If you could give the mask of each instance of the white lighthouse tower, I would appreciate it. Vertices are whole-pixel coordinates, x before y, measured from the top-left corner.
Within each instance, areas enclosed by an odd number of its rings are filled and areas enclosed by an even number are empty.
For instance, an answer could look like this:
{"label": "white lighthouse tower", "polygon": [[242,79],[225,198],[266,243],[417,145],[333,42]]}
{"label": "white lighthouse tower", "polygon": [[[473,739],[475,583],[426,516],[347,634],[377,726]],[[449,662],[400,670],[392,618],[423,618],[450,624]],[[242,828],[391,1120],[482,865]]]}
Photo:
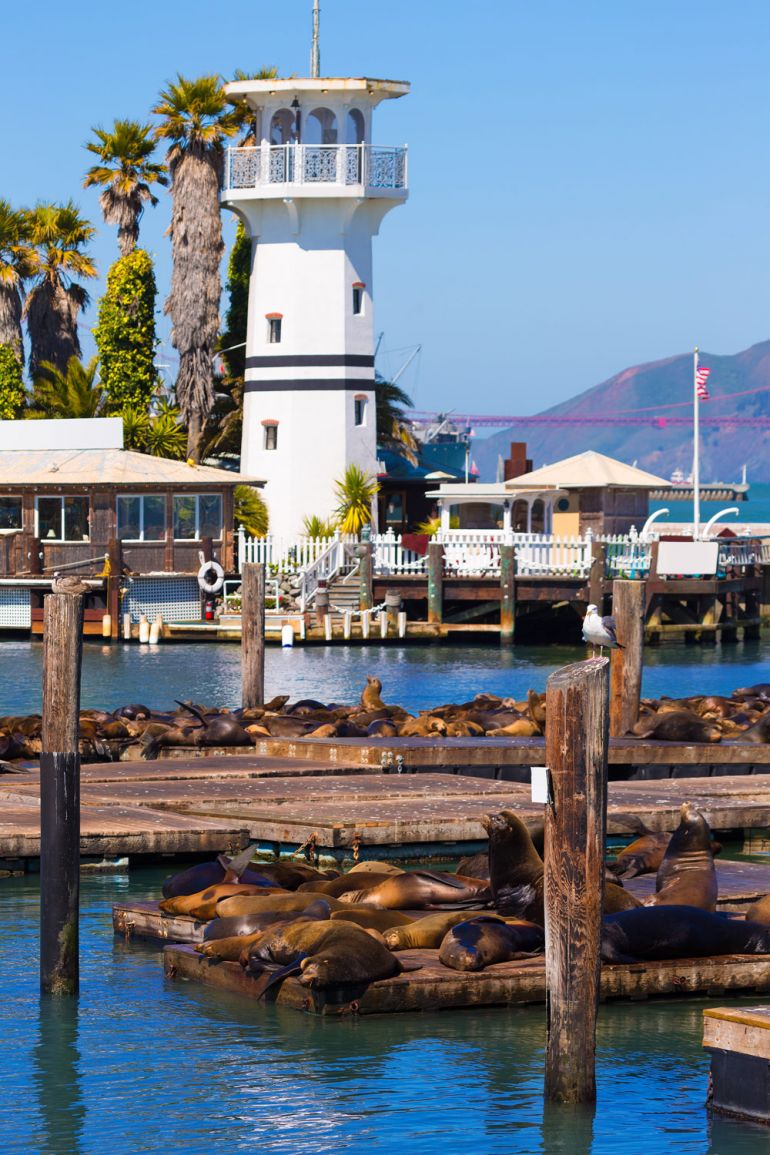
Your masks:
{"label": "white lighthouse tower", "polygon": [[252,239],[241,469],[246,473],[267,479],[265,490],[272,533],[289,536],[301,531],[305,516],[329,517],[337,504],[333,486],[351,463],[376,475],[372,242],[387,211],[407,198],[407,148],[373,145],[372,112],[381,101],[407,94],[408,83],[362,78],[333,79],[316,77],[306,79],[243,80],[227,85],[228,94],[245,99],[254,113],[254,146],[227,149],[222,201],[242,219]]}

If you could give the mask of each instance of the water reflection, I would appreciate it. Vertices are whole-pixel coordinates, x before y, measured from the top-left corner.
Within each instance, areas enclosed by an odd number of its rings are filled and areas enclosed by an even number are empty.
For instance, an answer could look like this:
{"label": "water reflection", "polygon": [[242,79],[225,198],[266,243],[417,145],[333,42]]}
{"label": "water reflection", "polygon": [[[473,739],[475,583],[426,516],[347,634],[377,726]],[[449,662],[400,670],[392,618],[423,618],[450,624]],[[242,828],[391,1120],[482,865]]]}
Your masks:
{"label": "water reflection", "polygon": [[80,1079],[80,1053],[78,1045],[79,1014],[77,998],[54,998],[43,996],[40,1000],[38,1023],[38,1038],[33,1053],[33,1080],[37,1094],[41,1128],[40,1150],[54,1152],[58,1155],[77,1155],[81,1150],[81,1140],[86,1114]]}

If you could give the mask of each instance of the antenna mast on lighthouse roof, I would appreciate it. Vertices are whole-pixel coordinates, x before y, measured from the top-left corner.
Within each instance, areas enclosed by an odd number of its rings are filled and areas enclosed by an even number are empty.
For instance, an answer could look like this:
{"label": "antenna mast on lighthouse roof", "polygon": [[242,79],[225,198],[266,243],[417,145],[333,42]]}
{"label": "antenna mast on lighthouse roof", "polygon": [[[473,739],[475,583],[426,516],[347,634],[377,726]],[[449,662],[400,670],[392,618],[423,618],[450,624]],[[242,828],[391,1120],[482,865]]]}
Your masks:
{"label": "antenna mast on lighthouse roof", "polygon": [[313,33],[311,54],[310,71],[311,78],[320,78],[320,53],[319,30],[319,19],[320,15],[319,0],[314,0],[313,13]]}

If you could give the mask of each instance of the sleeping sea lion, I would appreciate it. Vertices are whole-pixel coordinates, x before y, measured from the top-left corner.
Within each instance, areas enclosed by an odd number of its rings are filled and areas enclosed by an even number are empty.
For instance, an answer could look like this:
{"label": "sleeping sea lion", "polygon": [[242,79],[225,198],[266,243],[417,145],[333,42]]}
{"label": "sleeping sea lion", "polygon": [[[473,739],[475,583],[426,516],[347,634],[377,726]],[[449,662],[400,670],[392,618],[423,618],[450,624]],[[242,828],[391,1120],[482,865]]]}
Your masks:
{"label": "sleeping sea lion", "polygon": [[479,909],[490,903],[491,895],[486,880],[468,879],[460,876],[424,871],[412,871],[389,877],[372,888],[356,891],[348,891],[339,898],[343,904],[370,906],[380,909],[410,910],[431,909],[436,907],[474,909]]}
{"label": "sleeping sea lion", "polygon": [[382,932],[385,943],[391,951],[398,951],[417,949],[437,949],[450,929],[456,925],[470,920],[467,910],[435,913],[413,920],[408,925],[396,926]]}
{"label": "sleeping sea lion", "polygon": [[650,718],[644,718],[634,726],[631,732],[635,737],[683,743],[699,742],[704,743],[713,743],[721,741],[721,732],[718,726],[701,718],[696,714],[686,710],[673,710],[660,713]]}
{"label": "sleeping sea lion", "polygon": [[469,876],[481,879],[489,879],[490,875],[489,858],[488,853],[483,852],[461,859],[457,865],[457,872],[465,876]]}
{"label": "sleeping sea lion", "polygon": [[542,858],[535,848],[526,826],[513,811],[504,810],[496,815],[488,815],[481,819],[489,838],[489,878],[494,907],[498,913],[522,918],[542,924],[544,920],[544,903],[543,888],[544,866]]}
{"label": "sleeping sea lion", "polygon": [[366,732],[369,737],[390,738],[398,736],[398,729],[395,723],[388,719],[378,719],[368,724]]}
{"label": "sleeping sea lion", "polygon": [[349,875],[362,873],[362,872],[388,875],[392,875],[404,873],[403,869],[389,862],[377,860],[365,860],[357,863],[348,871]]}
{"label": "sleeping sea lion", "polygon": [[338,876],[338,872],[333,870],[321,871],[300,862],[286,861],[282,860],[258,865],[257,869],[260,875],[270,880],[275,885],[283,887],[288,890],[295,890],[305,882],[314,881],[328,881]]}
{"label": "sleeping sea lion", "polygon": [[[251,917],[248,921],[251,925],[250,929],[232,930],[230,935],[219,933],[208,937],[204,931],[204,941],[196,945],[196,951],[208,958],[215,958],[221,961],[238,961],[242,953],[249,950],[260,937],[266,932],[295,921],[317,921],[328,920],[330,909],[327,903],[320,899],[301,911],[273,912]],[[221,924],[234,923],[244,926],[247,920],[241,919],[214,919],[221,925],[217,928],[220,932],[223,928]]]}
{"label": "sleeping sea lion", "polygon": [[684,802],[681,808],[681,819],[677,830],[673,833],[657,874],[656,885],[656,894],[646,901],[647,906],[669,905],[698,907],[708,911],[715,911],[718,892],[718,887],[711,845],[710,829],[702,815],[692,807],[690,803]]}
{"label": "sleeping sea lion", "polygon": [[413,923],[414,919],[398,911],[390,910],[380,910],[372,908],[357,908],[353,907],[332,912],[330,917],[332,921],[337,920],[351,922],[365,929],[374,929],[382,933],[394,927],[402,927]]}
{"label": "sleeping sea lion", "polygon": [[746,912],[746,920],[765,925],[770,925],[770,895],[766,895],[758,900],[749,907]]}
{"label": "sleeping sea lion", "polygon": [[165,879],[162,888],[163,899],[195,894],[211,886],[224,882],[241,881],[255,885],[271,886],[270,878],[259,870],[251,870],[249,865],[256,849],[256,845],[249,847],[238,855],[231,858],[221,855],[211,862],[200,863]]}
{"label": "sleeping sea lion", "polygon": [[304,910],[320,897],[327,903],[332,911],[343,909],[338,900],[328,896],[321,896],[312,893],[302,893],[277,891],[271,893],[252,895],[241,895],[220,899],[216,912],[217,918],[246,917],[264,912],[280,912]]}
{"label": "sleeping sea lion", "polygon": [[163,913],[178,915],[189,915],[202,921],[208,921],[214,918],[217,913],[217,903],[222,899],[227,897],[253,895],[270,893],[263,887],[240,883],[221,883],[194,894],[167,899],[159,904],[159,908]]}
{"label": "sleeping sea lion", "polygon": [[485,915],[457,924],[447,932],[439,948],[439,961],[449,968],[460,971],[480,971],[491,965],[543,953],[545,946],[545,935],[542,927],[530,922],[506,923],[494,917]]}
{"label": "sleeping sea lion", "polygon": [[641,908],[604,917],[600,955],[606,963],[623,963],[662,959],[703,957],[725,954],[770,954],[770,928],[759,923],[732,919],[690,905],[674,905]]}
{"label": "sleeping sea lion", "polygon": [[298,892],[309,892],[332,896],[337,898],[350,891],[360,891],[370,889],[389,878],[395,876],[390,872],[383,872],[361,871],[352,876],[344,875],[332,880],[314,880],[303,883],[297,888]]}
{"label": "sleeping sea lion", "polygon": [[770,710],[764,714],[750,727],[742,731],[739,737],[732,738],[726,743],[731,745],[747,743],[754,744],[766,744],[770,743]]}
{"label": "sleeping sea lion", "polygon": [[278,964],[281,970],[266,977],[256,988],[260,996],[272,984],[290,974],[299,974],[300,982],[314,989],[322,989],[330,986],[366,984],[402,973],[402,964],[390,951],[366,931],[350,923],[329,921],[317,923],[293,923],[273,933],[264,934],[249,952],[247,970],[258,976],[266,965]]}

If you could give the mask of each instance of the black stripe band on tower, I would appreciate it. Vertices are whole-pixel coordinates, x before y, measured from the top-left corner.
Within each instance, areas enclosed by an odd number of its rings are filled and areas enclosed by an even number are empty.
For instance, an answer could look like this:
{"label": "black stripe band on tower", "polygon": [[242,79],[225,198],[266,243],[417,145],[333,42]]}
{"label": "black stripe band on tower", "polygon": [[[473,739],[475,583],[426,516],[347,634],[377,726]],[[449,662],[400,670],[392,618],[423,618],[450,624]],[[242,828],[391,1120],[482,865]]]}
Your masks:
{"label": "black stripe band on tower", "polygon": [[297,379],[247,380],[243,389],[247,393],[293,391],[310,391],[361,390],[373,392],[375,385],[373,378],[305,378]]}
{"label": "black stripe band on tower", "polygon": [[246,368],[272,368],[353,367],[374,368],[374,356],[367,354],[335,354],[333,355],[271,355],[246,357],[245,362]]}

